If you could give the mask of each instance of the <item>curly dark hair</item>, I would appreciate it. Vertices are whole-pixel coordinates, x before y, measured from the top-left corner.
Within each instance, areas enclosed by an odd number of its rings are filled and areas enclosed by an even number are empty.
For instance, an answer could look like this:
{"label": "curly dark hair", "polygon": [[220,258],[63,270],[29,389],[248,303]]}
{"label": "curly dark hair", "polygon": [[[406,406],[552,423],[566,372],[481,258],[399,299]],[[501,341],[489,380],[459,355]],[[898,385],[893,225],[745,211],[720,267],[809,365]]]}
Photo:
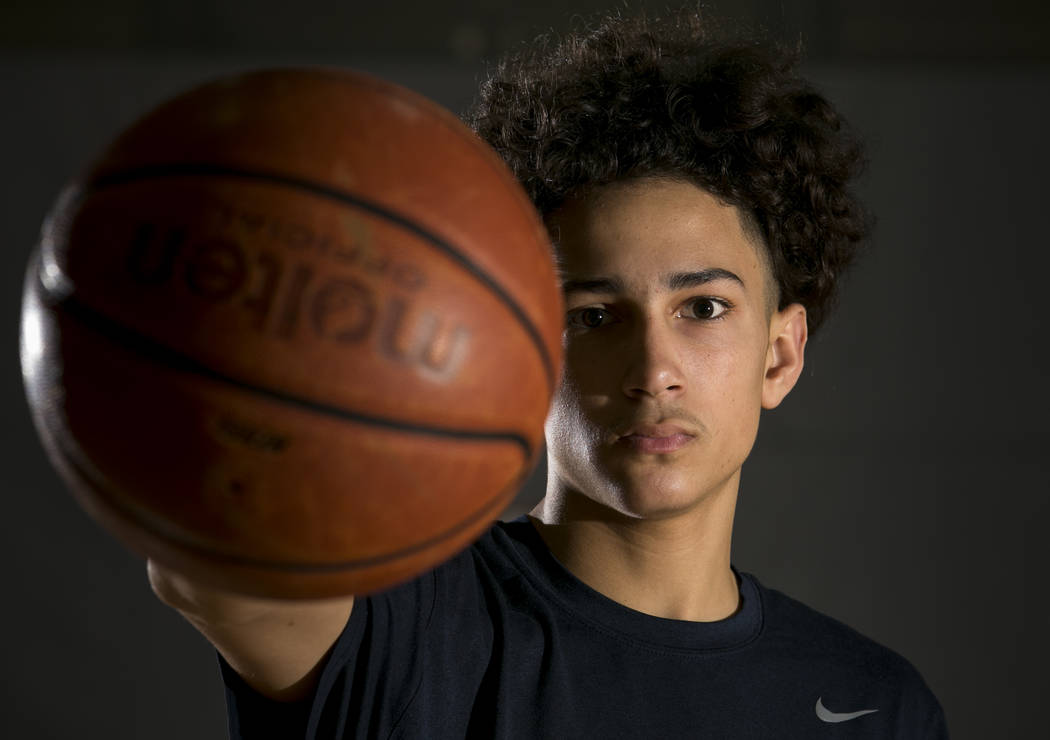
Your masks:
{"label": "curly dark hair", "polygon": [[864,164],[861,144],[825,97],[794,72],[800,53],[755,36],[728,36],[693,9],[661,18],[614,16],[560,39],[548,35],[498,64],[481,86],[478,100],[466,116],[468,124],[505,159],[544,217],[591,188],[626,178],[657,176],[688,180],[739,209],[747,225],[760,234],[768,251],[780,309],[796,301],[806,307],[811,334],[822,324],[834,299],[835,285],[867,236],[871,220],[849,186]]}

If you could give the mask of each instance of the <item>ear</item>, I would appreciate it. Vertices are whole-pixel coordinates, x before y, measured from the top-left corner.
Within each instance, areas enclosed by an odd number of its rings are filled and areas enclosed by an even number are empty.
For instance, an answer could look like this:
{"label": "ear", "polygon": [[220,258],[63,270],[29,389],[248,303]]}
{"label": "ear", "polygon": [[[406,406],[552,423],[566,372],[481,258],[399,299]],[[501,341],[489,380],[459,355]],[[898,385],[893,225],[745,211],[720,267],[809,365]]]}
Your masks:
{"label": "ear", "polygon": [[805,308],[799,304],[792,304],[774,313],[770,320],[769,347],[767,351],[766,368],[762,391],[762,407],[769,410],[778,406],[794,386],[801,374],[804,363],[804,352],[808,334]]}

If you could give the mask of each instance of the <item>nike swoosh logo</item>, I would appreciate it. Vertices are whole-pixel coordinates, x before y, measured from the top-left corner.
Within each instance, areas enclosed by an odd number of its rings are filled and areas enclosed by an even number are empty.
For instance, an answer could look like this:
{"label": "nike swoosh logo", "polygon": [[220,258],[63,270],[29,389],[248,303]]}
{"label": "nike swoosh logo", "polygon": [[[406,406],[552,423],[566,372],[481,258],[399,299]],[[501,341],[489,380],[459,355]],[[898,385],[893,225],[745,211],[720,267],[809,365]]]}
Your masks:
{"label": "nike swoosh logo", "polygon": [[817,717],[824,722],[829,723],[838,723],[848,721],[867,714],[873,713],[879,711],[876,709],[870,709],[847,713],[837,713],[829,710],[822,704],[822,699],[819,696],[815,708]]}

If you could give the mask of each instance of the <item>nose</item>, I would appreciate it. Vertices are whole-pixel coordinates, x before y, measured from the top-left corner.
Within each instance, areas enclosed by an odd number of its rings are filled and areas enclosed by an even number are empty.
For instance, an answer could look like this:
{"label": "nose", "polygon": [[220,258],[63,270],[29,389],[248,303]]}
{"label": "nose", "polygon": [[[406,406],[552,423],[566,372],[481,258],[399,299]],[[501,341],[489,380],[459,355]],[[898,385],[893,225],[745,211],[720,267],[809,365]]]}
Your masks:
{"label": "nose", "polygon": [[666,399],[679,395],[684,391],[684,377],[680,358],[671,328],[658,319],[651,319],[640,323],[632,334],[628,348],[622,386],[624,393],[629,397],[639,399],[646,397]]}

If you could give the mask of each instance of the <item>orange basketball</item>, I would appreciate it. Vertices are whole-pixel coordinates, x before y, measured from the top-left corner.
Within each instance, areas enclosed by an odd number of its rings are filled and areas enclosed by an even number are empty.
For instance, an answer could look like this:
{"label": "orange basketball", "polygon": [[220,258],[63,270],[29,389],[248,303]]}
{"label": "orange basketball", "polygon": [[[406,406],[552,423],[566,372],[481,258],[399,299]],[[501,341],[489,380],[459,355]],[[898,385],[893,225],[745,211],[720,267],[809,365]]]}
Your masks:
{"label": "orange basketball", "polygon": [[86,510],[132,549],[200,580],[245,593],[296,599],[363,593],[393,585],[447,559],[479,535],[511,499],[539,456],[545,416],[560,366],[561,302],[545,231],[530,202],[498,157],[450,113],[415,93],[359,73],[325,69],[265,70],[195,88],[159,106],[119,136],[88,173],[65,191],[45,223],[27,275],[22,324],[22,367],[35,422],[50,456]]}

